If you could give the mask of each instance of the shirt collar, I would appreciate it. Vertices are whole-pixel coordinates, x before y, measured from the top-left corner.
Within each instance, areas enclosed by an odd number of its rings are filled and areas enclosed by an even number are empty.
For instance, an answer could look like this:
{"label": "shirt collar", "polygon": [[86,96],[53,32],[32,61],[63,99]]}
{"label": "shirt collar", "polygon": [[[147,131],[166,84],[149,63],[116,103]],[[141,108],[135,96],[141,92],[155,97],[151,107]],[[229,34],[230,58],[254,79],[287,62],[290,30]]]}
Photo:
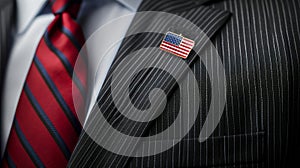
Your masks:
{"label": "shirt collar", "polygon": [[[43,7],[45,4],[47,0],[16,0],[17,4],[17,14],[16,27],[17,33],[21,33],[25,31],[28,26],[32,21],[35,16],[36,18],[36,16]],[[114,0],[116,1],[125,7],[135,12],[138,8],[142,0]]]}
{"label": "shirt collar", "polygon": [[16,0],[17,6],[17,12],[16,23],[16,27],[17,33],[21,33],[25,31],[27,27],[32,21],[35,16],[36,16],[43,6],[45,4],[46,0]]}
{"label": "shirt collar", "polygon": [[136,12],[140,4],[141,4],[142,0],[115,0],[120,3],[129,9],[135,12]]}

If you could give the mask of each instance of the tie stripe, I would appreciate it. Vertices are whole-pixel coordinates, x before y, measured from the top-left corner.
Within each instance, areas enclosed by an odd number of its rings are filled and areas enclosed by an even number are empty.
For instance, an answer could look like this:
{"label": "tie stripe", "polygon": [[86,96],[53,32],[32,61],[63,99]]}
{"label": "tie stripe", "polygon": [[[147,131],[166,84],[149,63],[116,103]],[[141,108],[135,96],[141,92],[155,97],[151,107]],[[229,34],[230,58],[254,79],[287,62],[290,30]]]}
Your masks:
{"label": "tie stripe", "polygon": [[[80,30],[80,27],[78,27],[78,22],[77,24],[74,20],[70,20],[70,21],[66,23],[65,21],[64,24],[61,24],[60,22],[59,27],[62,32],[64,31],[61,29],[66,29],[70,31],[70,32],[74,38],[75,40],[76,38],[75,42],[76,40],[79,44],[78,48],[79,47],[80,49],[83,44],[84,44],[85,40],[85,39],[82,34],[77,34],[78,30]],[[62,16],[66,19],[70,19],[68,15],[64,15]]]}
{"label": "tie stripe", "polygon": [[[49,38],[48,32],[46,32],[43,40],[45,42],[45,46],[43,42],[41,44],[43,48],[49,50],[49,52],[52,52],[53,56],[54,56],[60,60],[59,62],[64,66],[66,71],[69,76],[68,78],[73,78],[74,82],[80,91],[80,92],[84,98],[85,94],[85,90],[86,86],[82,84],[84,83],[82,81],[84,80],[81,74],[80,76],[72,72],[74,72],[74,65],[75,63],[72,64],[71,62],[76,62],[73,60],[69,60],[67,56],[70,55],[71,57],[73,53],[67,53],[65,54],[55,46],[54,46],[52,42]],[[65,48],[67,48],[73,51],[75,51],[72,49],[76,48],[72,45],[67,41],[65,42],[68,43],[68,47]],[[53,57],[49,58],[40,57],[42,58],[40,59],[45,59],[45,63],[46,63],[51,60],[49,59],[54,59]],[[63,38],[63,36],[59,36],[61,41],[68,40],[67,38]],[[44,53],[40,53],[41,56]]]}
{"label": "tie stripe", "polygon": [[18,137],[22,145],[27,152],[29,156],[37,167],[45,167],[38,156],[33,149],[27,140],[22,131],[19,125],[17,120],[15,120],[15,126],[14,128],[16,132],[16,134]]}
{"label": "tie stripe", "polygon": [[61,31],[66,35],[76,48],[77,48],[78,52],[80,51],[82,44],[79,43],[79,42],[73,34],[67,27],[63,26],[62,27]]}
{"label": "tie stripe", "polygon": [[52,12],[56,14],[60,14],[67,11],[70,14],[74,17],[76,17],[77,12],[80,6],[81,0],[52,0],[51,2],[52,8]]}
{"label": "tie stripe", "polygon": [[75,111],[71,109],[65,101],[63,97],[60,93],[56,86],[52,80],[44,67],[41,63],[38,58],[38,56],[37,55],[34,59],[34,63],[41,75],[47,84],[53,95],[56,99],[57,101],[60,105],[70,122],[76,131],[78,135],[80,134],[81,130],[81,125],[76,117],[76,115],[71,111]]}
{"label": "tie stripe", "polygon": [[[30,72],[31,73],[33,77],[29,77],[27,83],[28,87],[30,88],[32,93],[35,97],[39,104],[45,112],[57,129],[57,130],[68,145],[72,141],[72,137],[76,137],[79,135],[78,134],[72,123],[61,107],[59,103],[49,88],[46,81],[44,79],[35,63],[34,63]],[[40,93],[40,89],[44,89],[42,94],[38,94]],[[72,108],[72,113],[76,118],[75,114],[73,114],[74,108]],[[72,146],[69,145],[69,148],[72,149]],[[54,109],[56,113],[53,113]],[[70,104],[70,99],[68,103]],[[60,94],[62,95],[61,91]],[[51,106],[48,105],[51,104]],[[48,96],[43,96],[46,95]]]}
{"label": "tie stripe", "polygon": [[30,89],[27,84],[28,83],[25,83],[24,88],[26,94],[29,100],[33,107],[34,107],[35,111],[40,118],[43,123],[47,128],[49,132],[52,136],[55,141],[62,151],[67,160],[69,158],[71,154],[71,153],[66,144],[62,138],[59,134],[57,130],[49,118],[32,93]]}
{"label": "tie stripe", "polygon": [[[85,89],[82,83],[79,79],[76,73],[73,73],[74,64],[73,66],[70,61],[69,61],[67,56],[56,47],[54,46],[49,37],[48,31],[45,32],[44,38],[45,42],[51,51],[60,59],[67,71],[71,78],[73,77],[73,79],[76,85],[80,91],[83,97],[84,97],[84,91]],[[74,61],[73,61],[74,63],[76,62]]]}
{"label": "tie stripe", "polygon": [[[62,145],[56,139],[62,139],[62,135],[67,142],[71,141],[66,137],[75,137],[76,133],[71,130],[69,125],[66,121],[62,115],[59,119],[63,122],[61,125],[56,119],[57,116],[60,111],[47,106],[48,103],[54,106],[56,105],[54,100],[50,97],[46,97],[42,95],[37,95],[38,90],[33,89],[29,91],[29,87],[34,88],[31,83],[28,83],[29,86],[24,85],[24,91],[21,96],[20,101],[26,110],[26,111],[15,117],[19,120],[19,124],[23,131],[24,135],[28,140],[35,151],[44,163],[49,162],[48,156],[54,157],[55,154],[55,159],[61,162],[66,160],[66,155],[64,151],[65,147],[61,147]],[[30,115],[30,120],[26,120],[24,119]],[[43,81],[39,84],[44,88]],[[36,75],[37,80],[42,79]],[[32,68],[32,71],[38,71],[34,68]],[[48,92],[44,92],[45,95],[48,95]],[[37,98],[33,97],[33,94],[38,97]],[[44,116],[46,112],[49,116]],[[49,124],[50,120],[53,124]],[[66,126],[69,130],[65,130]],[[53,111],[58,112],[53,114]],[[67,132],[67,135],[63,134]],[[62,124],[65,126],[61,127]],[[13,160],[16,162],[17,160]],[[34,91],[34,93],[31,92]],[[55,137],[58,136],[58,138]]]}
{"label": "tie stripe", "polygon": [[8,153],[7,151],[5,154],[6,162],[7,165],[9,166],[7,167],[16,168],[16,165],[15,164]]}
{"label": "tie stripe", "polygon": [[[44,41],[45,40],[42,40],[40,46],[44,50],[42,51],[37,51],[37,57],[36,62],[40,63],[38,67],[39,70],[45,69],[42,74],[45,77],[47,77],[46,83],[50,84],[53,83],[57,89],[57,90],[68,89],[68,92],[61,92],[59,93],[63,96],[61,97],[65,97],[71,93],[72,93],[72,82],[73,82],[71,77],[68,73],[64,67],[62,62],[60,60],[47,46]],[[59,73],[59,75],[53,74],[46,71],[47,67],[44,66],[46,65],[50,66],[50,60],[53,67],[54,65],[62,67],[57,73]],[[74,111],[73,105],[71,99],[68,100],[70,101],[64,100],[66,102],[67,106],[65,108],[69,107],[74,115],[76,115]],[[43,55],[44,52],[47,52],[51,58],[45,57]],[[65,83],[69,84],[68,88],[66,88]],[[50,89],[54,90],[54,87],[50,87]],[[58,96],[58,93],[54,95]],[[46,76],[44,75],[49,74]]]}
{"label": "tie stripe", "polygon": [[[6,151],[7,155],[5,155],[5,160],[9,161],[10,159],[13,166],[14,165],[18,165],[15,163],[19,162],[23,162],[25,164],[22,166],[31,167],[36,166],[36,164],[32,158],[30,157],[29,150],[28,152],[25,145],[24,147],[24,143],[21,140],[19,136],[16,132],[15,126],[13,127],[12,128],[11,133],[12,141],[9,142],[14,144],[14,146],[8,151]],[[17,156],[17,154],[21,154],[23,157],[19,159]],[[31,162],[26,162],[26,160],[31,160]],[[12,164],[8,164],[10,165]],[[5,167],[4,165],[3,167]],[[8,166],[10,167],[12,166]]]}
{"label": "tie stripe", "polygon": [[48,33],[48,32],[47,30],[44,36],[44,40],[47,45],[52,52],[60,59],[67,71],[70,76],[71,78],[73,74],[73,66],[65,55],[58,49],[54,46],[50,40]]}
{"label": "tie stripe", "polygon": [[[17,108],[15,118],[8,142],[6,151],[7,155],[2,163],[3,167],[14,167],[14,165],[18,167],[65,167],[76,144],[82,128],[75,111],[75,106],[73,100],[73,95],[82,102],[77,102],[80,111],[84,109],[84,105],[86,85],[86,59],[78,56],[79,52],[84,42],[83,34],[79,26],[73,19],[79,8],[80,1],[66,0],[58,0],[56,1],[51,1],[52,10],[55,15],[54,19],[48,27],[39,43],[24,85]],[[73,70],[77,60],[80,69]]]}

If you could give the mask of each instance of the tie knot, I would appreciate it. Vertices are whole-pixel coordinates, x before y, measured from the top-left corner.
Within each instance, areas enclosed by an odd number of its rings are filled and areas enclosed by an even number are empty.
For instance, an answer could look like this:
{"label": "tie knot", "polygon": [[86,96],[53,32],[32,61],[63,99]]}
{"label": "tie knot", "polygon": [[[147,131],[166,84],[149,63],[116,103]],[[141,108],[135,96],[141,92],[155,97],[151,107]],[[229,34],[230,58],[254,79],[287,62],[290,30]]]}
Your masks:
{"label": "tie knot", "polygon": [[81,0],[50,0],[51,4],[52,13],[56,15],[64,13],[68,13],[69,14],[74,18],[76,18],[79,10],[80,8]]}

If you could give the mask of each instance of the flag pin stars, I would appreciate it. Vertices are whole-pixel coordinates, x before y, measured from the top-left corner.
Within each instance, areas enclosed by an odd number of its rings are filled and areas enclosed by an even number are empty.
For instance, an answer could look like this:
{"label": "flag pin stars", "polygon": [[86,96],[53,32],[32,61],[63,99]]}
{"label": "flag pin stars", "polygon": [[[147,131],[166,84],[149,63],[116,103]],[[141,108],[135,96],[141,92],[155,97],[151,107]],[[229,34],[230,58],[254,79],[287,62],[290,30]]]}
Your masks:
{"label": "flag pin stars", "polygon": [[175,55],[180,57],[186,59],[194,46],[195,42],[193,40],[183,37],[181,34],[179,35],[175,33],[171,32],[167,32],[165,36],[160,45],[160,49],[161,49]]}

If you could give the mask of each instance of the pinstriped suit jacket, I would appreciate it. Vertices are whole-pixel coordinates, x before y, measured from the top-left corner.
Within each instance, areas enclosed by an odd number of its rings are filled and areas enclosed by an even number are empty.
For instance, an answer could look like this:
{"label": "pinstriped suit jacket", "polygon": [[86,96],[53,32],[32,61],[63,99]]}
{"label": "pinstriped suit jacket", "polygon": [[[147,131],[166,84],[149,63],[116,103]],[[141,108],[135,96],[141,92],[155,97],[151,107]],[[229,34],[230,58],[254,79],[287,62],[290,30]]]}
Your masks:
{"label": "pinstriped suit jacket", "polygon": [[[288,167],[295,163],[298,163],[300,146],[299,124],[300,118],[300,66],[299,62],[300,46],[300,2],[296,0],[212,0],[205,3],[201,1],[161,0],[145,0],[138,11],[164,11],[176,14],[188,19],[198,26],[210,37],[219,53],[225,69],[227,84],[227,101],[221,120],[214,132],[205,142],[199,143],[197,139],[205,120],[210,103],[211,94],[210,82],[205,68],[201,61],[195,57],[195,53],[191,54],[187,60],[198,82],[201,97],[200,108],[195,124],[186,136],[180,142],[170,149],[162,153],[148,157],[131,157],[121,156],[108,151],[95,143],[87,134],[83,132],[69,163],[69,167]],[[147,98],[150,90],[158,87],[164,89],[168,95],[168,102],[164,111],[159,117],[150,123],[136,123],[121,116],[112,102],[110,87],[111,79],[109,74],[102,90],[99,94],[98,105],[106,118],[115,128],[124,133],[136,136],[147,136],[156,134],[164,130],[171,125],[178,112],[180,97],[180,92],[178,86],[168,85],[176,82],[168,77],[168,73],[160,73],[154,70],[147,70],[143,75],[138,75],[135,79],[131,92],[143,94],[138,100],[132,95],[132,102],[142,109],[151,106]],[[161,35],[149,33],[128,38],[124,40],[111,71],[127,54],[140,48],[152,46],[158,47],[162,39]],[[93,133],[104,131],[97,121],[97,110],[95,110],[94,120],[90,120],[90,127],[96,128]],[[153,21],[134,20],[130,29],[134,30],[136,26],[149,26]],[[209,50],[202,52],[209,56]],[[152,55],[145,53],[143,57]],[[142,87],[134,88],[134,84]],[[111,145],[117,145],[110,141]],[[167,142],[173,139],[166,139]]]}
{"label": "pinstriped suit jacket", "polygon": [[[193,52],[187,60],[198,82],[201,97],[200,108],[195,124],[183,140],[167,151],[154,156],[133,158],[117,155],[102,148],[98,145],[83,132],[69,163],[69,167],[224,167],[290,167],[299,160],[300,140],[299,130],[300,92],[299,54],[300,50],[300,2],[296,0],[209,0],[199,1],[169,0],[144,0],[139,11],[164,11],[176,14],[188,19],[198,26],[210,37],[218,51],[225,69],[227,84],[227,101],[221,120],[214,132],[205,142],[199,143],[197,139],[205,120],[210,103],[211,93],[210,82],[205,67]],[[150,90],[158,87],[164,89],[168,95],[168,101],[163,114],[150,123],[136,123],[120,116],[111,101],[110,84],[110,75],[108,76],[103,88],[99,95],[98,104],[101,109],[105,109],[107,120],[111,122],[114,127],[125,133],[137,136],[144,136],[153,135],[166,129],[175,119],[179,109],[180,93],[175,81],[166,73],[157,70],[149,70],[138,76],[134,82],[139,88],[131,88],[132,94],[138,93],[142,96],[137,99],[133,96],[132,100],[136,106],[142,109],[151,105],[147,99]],[[151,46],[158,47],[163,35],[147,33],[125,39],[118,53],[114,66],[129,53],[138,49]],[[1,70],[5,64],[2,60],[6,60],[7,50],[5,46],[7,38],[3,36],[10,30],[8,16],[11,9],[3,8],[1,2],[0,16]],[[133,31],[138,26],[146,26],[154,22],[150,20],[144,21],[134,20],[129,31]],[[97,122],[90,124],[98,131],[103,131]],[[204,55],[210,56],[209,51],[203,51]],[[151,54],[143,54],[144,58]],[[165,139],[170,142],[174,139]]]}

